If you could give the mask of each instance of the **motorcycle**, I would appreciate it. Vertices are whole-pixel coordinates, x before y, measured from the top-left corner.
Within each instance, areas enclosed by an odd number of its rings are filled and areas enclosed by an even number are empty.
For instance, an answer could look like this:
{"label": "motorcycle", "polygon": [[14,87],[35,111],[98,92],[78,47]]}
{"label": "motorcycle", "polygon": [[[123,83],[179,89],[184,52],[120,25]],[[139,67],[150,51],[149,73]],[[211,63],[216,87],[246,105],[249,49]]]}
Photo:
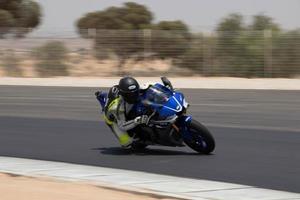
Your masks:
{"label": "motorcycle", "polygon": [[[170,81],[165,77],[161,78],[163,84],[157,83],[149,87],[141,96],[141,101],[134,106],[136,116],[143,115],[148,115],[149,122],[145,125],[140,125],[132,130],[129,131],[129,134],[133,135],[135,141],[132,145],[132,149],[142,149],[150,145],[158,145],[176,147],[182,147],[186,145],[197,152],[205,154],[210,154],[215,148],[215,141],[212,135],[206,127],[188,115],[186,113],[189,106],[184,96],[181,92],[175,90]],[[103,109],[106,101],[104,96],[101,103]]]}

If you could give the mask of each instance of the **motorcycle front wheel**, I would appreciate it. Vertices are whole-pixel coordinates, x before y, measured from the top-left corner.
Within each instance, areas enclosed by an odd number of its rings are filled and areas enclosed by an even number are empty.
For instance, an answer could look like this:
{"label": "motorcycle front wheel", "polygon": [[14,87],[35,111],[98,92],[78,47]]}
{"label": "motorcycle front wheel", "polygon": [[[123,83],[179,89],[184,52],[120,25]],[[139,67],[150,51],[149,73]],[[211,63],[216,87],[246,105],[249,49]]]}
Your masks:
{"label": "motorcycle front wheel", "polygon": [[189,133],[189,137],[185,137],[184,140],[185,143],[191,148],[196,151],[200,153],[209,154],[215,149],[215,141],[213,137],[207,128],[203,125],[195,120],[192,120],[190,124],[187,127]]}

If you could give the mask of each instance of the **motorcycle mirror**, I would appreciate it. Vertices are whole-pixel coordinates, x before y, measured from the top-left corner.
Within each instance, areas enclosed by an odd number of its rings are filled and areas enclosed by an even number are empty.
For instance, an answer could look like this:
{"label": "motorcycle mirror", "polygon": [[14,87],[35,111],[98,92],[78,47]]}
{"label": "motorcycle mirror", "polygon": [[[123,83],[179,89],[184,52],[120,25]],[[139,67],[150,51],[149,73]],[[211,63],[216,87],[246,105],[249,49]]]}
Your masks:
{"label": "motorcycle mirror", "polygon": [[161,79],[164,85],[167,86],[172,90],[174,90],[172,85],[170,81],[167,77],[161,77]]}

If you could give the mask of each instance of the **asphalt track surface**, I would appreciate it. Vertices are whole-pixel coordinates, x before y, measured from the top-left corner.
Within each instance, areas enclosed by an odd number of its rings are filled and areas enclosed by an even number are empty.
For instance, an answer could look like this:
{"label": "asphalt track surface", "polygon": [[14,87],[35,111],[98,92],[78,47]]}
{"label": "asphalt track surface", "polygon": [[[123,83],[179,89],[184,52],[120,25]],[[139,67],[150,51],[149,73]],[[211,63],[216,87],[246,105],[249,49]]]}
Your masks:
{"label": "asphalt track surface", "polygon": [[216,149],[212,155],[199,155],[189,148],[149,147],[146,151],[133,153],[122,150],[114,137],[101,119],[98,104],[93,95],[95,88],[36,87],[6,86],[0,86],[0,155],[83,164],[142,171],[200,179],[205,179],[250,185],[259,187],[296,192],[300,193],[300,91],[269,91],[247,90],[182,90],[191,104],[190,114],[208,127],[215,137],[217,144]]}

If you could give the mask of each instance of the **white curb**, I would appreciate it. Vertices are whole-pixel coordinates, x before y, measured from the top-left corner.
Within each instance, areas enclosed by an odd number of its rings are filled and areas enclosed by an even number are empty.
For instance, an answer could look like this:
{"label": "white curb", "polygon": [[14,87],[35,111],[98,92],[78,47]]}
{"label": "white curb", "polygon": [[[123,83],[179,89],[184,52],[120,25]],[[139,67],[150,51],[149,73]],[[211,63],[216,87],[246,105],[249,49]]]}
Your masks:
{"label": "white curb", "polygon": [[173,197],[188,199],[205,200],[277,200],[300,199],[300,194],[266,189],[263,189],[250,186],[213,181],[184,178],[162,175],[133,171],[90,166],[48,161],[35,160],[9,157],[0,157],[0,172],[10,173],[29,176],[43,176],[52,177],[64,180],[77,181],[84,181],[91,182],[98,185],[127,190],[148,193],[163,195]]}

